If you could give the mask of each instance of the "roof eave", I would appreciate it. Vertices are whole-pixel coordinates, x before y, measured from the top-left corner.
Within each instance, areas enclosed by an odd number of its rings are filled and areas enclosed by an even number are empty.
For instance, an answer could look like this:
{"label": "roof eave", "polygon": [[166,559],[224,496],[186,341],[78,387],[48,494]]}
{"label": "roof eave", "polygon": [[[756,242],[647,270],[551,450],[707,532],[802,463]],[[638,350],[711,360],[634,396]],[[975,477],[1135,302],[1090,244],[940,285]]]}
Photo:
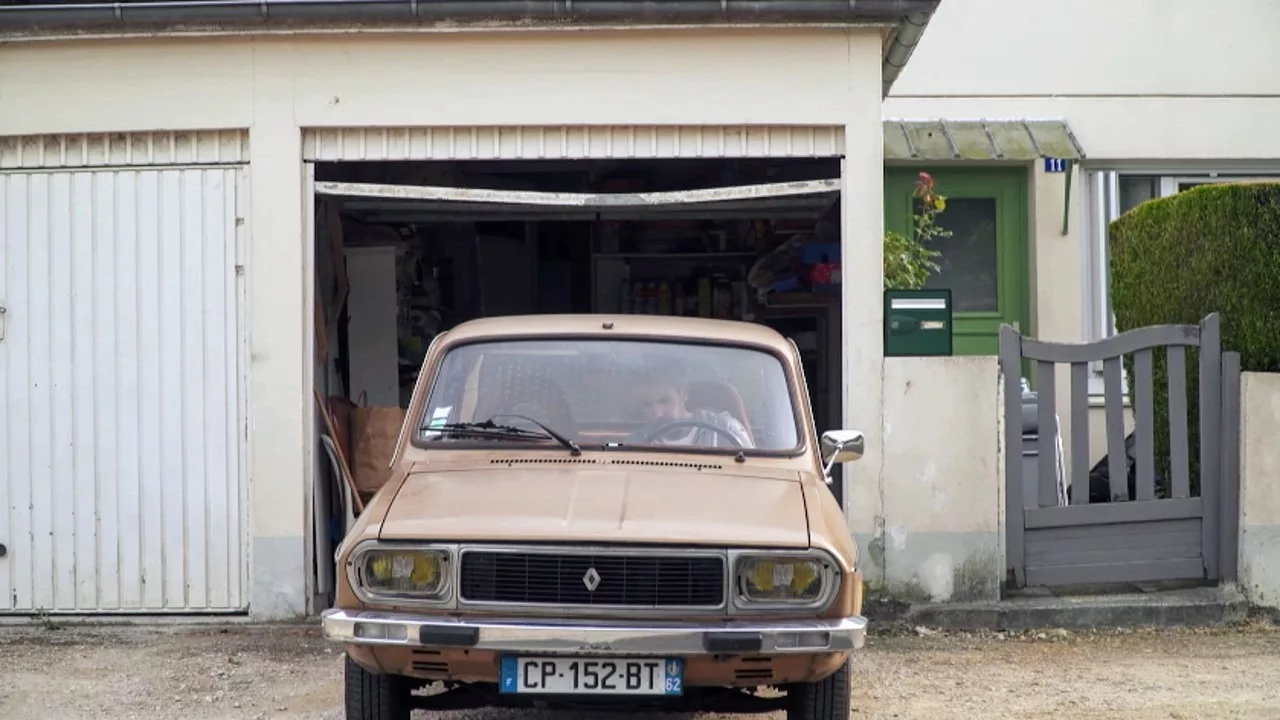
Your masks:
{"label": "roof eave", "polygon": [[175,34],[202,31],[270,32],[282,30],[302,31],[336,25],[377,26],[395,25],[432,28],[559,27],[707,25],[871,25],[902,28],[904,18],[930,13],[940,0],[663,0],[374,0],[148,0],[141,2],[76,2],[0,6],[0,36],[18,36],[135,34]]}
{"label": "roof eave", "polygon": [[935,1],[930,8],[916,11],[902,16],[886,45],[883,56],[882,75],[882,99],[888,96],[894,83],[914,52],[937,6]]}

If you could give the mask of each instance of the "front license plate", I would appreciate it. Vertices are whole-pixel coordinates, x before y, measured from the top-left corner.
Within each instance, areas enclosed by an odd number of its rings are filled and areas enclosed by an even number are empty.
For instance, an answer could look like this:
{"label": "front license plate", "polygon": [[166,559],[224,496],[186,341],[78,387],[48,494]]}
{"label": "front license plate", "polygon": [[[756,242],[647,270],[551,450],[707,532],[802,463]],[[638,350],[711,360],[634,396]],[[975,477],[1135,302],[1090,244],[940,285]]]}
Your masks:
{"label": "front license plate", "polygon": [[683,692],[683,660],[679,658],[604,658],[503,656],[500,667],[500,688],[503,693],[534,694],[560,694],[655,695],[678,696]]}

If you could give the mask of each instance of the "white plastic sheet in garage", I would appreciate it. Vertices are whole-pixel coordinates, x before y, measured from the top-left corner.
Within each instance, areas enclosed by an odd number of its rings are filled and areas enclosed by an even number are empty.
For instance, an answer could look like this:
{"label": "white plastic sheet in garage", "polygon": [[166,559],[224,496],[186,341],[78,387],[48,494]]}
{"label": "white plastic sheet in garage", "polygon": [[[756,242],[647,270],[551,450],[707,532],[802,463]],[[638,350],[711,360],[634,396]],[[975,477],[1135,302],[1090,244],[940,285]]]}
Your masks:
{"label": "white plastic sheet in garage", "polygon": [[243,609],[247,602],[245,525],[242,294],[237,242],[244,169],[223,167],[0,171],[0,355],[0,541],[7,551],[0,559],[0,612],[218,611]]}

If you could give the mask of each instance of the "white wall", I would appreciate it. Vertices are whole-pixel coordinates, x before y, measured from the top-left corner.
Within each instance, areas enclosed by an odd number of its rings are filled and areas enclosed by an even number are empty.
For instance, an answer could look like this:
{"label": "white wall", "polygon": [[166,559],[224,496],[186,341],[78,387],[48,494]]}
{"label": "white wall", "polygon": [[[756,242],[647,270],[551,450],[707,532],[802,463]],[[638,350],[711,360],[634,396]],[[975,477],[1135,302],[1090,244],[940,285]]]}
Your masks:
{"label": "white wall", "polygon": [[866,576],[873,592],[882,591],[897,599],[924,601],[969,601],[998,600],[1004,573],[1002,406],[997,358],[989,357],[891,357],[884,360],[883,431],[885,447],[879,487],[873,497],[871,526],[855,526],[855,535],[867,558]]}
{"label": "white wall", "polygon": [[1242,373],[1241,438],[1239,584],[1252,604],[1280,610],[1280,485],[1275,480],[1280,477],[1280,448],[1275,439],[1280,432],[1280,374]]}
{"label": "white wall", "polygon": [[[262,617],[280,617],[304,611],[305,476],[307,471],[311,366],[305,349],[311,321],[311,244],[305,233],[300,127],[641,124],[790,124],[847,126],[846,254],[857,271],[846,270],[845,337],[859,338],[846,357],[846,424],[873,428],[879,423],[880,345],[881,128],[879,122],[881,42],[872,30],[523,33],[242,38],[21,43],[0,46],[0,135],[232,128],[249,128],[252,184],[248,273],[249,283],[253,612]],[[866,462],[845,472],[851,487],[870,485],[880,457],[878,434],[870,433]]]}
{"label": "white wall", "polygon": [[884,106],[885,117],[1065,117],[1074,128],[1090,159],[1280,158],[1280,135],[1272,131],[1273,119],[1280,116],[1280,93],[1275,92],[1274,69],[1280,65],[1280,49],[1274,30],[1280,26],[1280,3],[1264,0],[944,0]]}
{"label": "white wall", "polygon": [[844,124],[853,107],[850,75],[866,78],[871,46],[879,58],[878,35],[868,32],[855,36],[832,30],[741,32],[608,32],[373,35],[61,42],[10,44],[0,49],[0,83],[7,105],[24,111],[0,114],[0,135],[154,129],[246,127],[269,121],[296,127],[410,126],[644,124]]}

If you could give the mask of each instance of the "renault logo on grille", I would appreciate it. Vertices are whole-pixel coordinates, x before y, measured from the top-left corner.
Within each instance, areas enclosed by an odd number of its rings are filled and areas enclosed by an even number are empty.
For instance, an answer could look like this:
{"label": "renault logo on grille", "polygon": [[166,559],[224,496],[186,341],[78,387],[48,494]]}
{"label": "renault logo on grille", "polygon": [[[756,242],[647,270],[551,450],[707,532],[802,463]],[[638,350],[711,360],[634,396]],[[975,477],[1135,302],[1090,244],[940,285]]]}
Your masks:
{"label": "renault logo on grille", "polygon": [[593,592],[599,585],[601,581],[601,577],[594,567],[590,567],[584,575],[582,579],[583,583],[589,592]]}

